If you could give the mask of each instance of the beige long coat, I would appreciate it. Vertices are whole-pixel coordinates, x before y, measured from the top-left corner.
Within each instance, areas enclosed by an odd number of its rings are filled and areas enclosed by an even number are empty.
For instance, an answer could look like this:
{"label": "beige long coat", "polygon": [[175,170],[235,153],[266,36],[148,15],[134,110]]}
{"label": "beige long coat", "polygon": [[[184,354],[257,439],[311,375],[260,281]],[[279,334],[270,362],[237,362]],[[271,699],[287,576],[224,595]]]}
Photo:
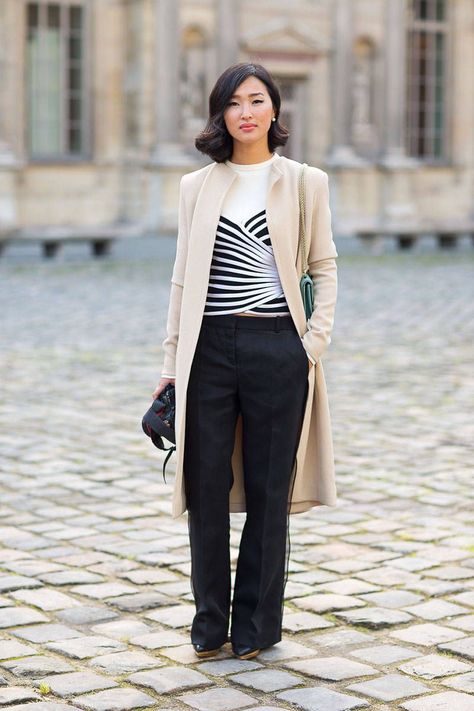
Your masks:
{"label": "beige long coat", "polygon": [[[337,501],[330,416],[324,374],[320,357],[330,342],[337,291],[336,249],[332,236],[327,173],[312,166],[306,170],[306,230],[309,267],[315,286],[314,312],[307,322],[299,289],[301,262],[298,253],[298,227],[299,223],[298,180],[301,163],[278,155],[272,165],[268,187],[266,210],[267,223],[282,286],[290,312],[306,350],[316,362],[308,371],[308,394],[296,461],[297,466],[290,508],[291,513],[301,512],[318,505],[335,506]],[[182,176],[180,186],[178,235],[176,257],[172,275],[166,337],[163,343],[165,356],[163,374],[176,374],[176,472],[172,510],[173,517],[177,517],[186,511],[183,470],[186,400],[188,381],[205,305],[213,248],[222,202],[237,173],[223,163],[213,163]],[[234,482],[230,495],[230,510],[234,512],[245,511],[241,446],[241,416],[238,417],[232,461]]]}

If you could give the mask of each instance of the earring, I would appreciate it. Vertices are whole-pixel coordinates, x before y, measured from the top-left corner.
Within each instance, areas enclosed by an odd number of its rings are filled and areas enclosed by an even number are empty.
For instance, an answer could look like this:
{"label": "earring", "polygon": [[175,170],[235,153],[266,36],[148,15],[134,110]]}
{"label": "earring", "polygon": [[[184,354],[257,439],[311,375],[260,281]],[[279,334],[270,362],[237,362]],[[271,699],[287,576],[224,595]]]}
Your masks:
{"label": "earring", "polygon": [[274,123],[276,121],[276,117],[273,117],[272,120]]}

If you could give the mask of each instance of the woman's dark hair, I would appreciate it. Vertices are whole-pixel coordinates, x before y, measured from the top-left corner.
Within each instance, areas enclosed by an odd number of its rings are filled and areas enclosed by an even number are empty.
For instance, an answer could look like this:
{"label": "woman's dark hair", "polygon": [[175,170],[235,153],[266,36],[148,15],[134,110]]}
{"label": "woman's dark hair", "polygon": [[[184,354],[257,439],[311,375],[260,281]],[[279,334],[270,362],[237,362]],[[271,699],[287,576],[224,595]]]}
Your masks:
{"label": "woman's dark hair", "polygon": [[289,130],[279,122],[279,116],[281,101],[280,92],[275,82],[269,73],[262,65],[248,62],[242,62],[228,67],[218,78],[209,96],[209,116],[206,126],[195,139],[195,146],[201,152],[208,155],[216,162],[223,162],[231,157],[233,149],[233,140],[226,127],[224,119],[224,112],[231,98],[241,83],[250,76],[254,76],[261,80],[267,87],[275,112],[276,122],[272,121],[268,134],[268,142],[269,150],[273,153],[277,146],[285,145],[289,136]]}

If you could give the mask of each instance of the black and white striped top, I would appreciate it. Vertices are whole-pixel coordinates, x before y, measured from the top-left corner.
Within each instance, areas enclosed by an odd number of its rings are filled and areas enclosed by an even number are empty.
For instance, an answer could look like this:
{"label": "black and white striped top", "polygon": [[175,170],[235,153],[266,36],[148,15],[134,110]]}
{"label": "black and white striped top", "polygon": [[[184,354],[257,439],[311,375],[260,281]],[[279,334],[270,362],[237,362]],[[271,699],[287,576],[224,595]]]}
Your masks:
{"label": "black and white striped top", "polygon": [[211,264],[208,291],[204,314],[209,315],[227,314],[243,312],[265,315],[278,315],[289,314],[288,306],[283,291],[274,257],[265,215],[265,210],[261,210],[240,225],[221,214],[219,221]]}

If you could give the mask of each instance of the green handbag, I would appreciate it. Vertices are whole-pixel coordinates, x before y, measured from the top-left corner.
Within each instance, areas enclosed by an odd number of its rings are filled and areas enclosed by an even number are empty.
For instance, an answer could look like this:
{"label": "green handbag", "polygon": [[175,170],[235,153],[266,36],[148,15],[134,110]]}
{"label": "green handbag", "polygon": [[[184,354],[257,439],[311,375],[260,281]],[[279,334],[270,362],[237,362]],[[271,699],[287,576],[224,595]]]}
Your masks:
{"label": "green handbag", "polygon": [[306,319],[307,321],[311,316],[313,311],[314,295],[314,288],[313,281],[308,271],[309,267],[307,258],[305,228],[305,171],[307,164],[303,163],[300,173],[299,182],[299,251],[301,248],[302,258],[302,274],[300,280],[300,288]]}

